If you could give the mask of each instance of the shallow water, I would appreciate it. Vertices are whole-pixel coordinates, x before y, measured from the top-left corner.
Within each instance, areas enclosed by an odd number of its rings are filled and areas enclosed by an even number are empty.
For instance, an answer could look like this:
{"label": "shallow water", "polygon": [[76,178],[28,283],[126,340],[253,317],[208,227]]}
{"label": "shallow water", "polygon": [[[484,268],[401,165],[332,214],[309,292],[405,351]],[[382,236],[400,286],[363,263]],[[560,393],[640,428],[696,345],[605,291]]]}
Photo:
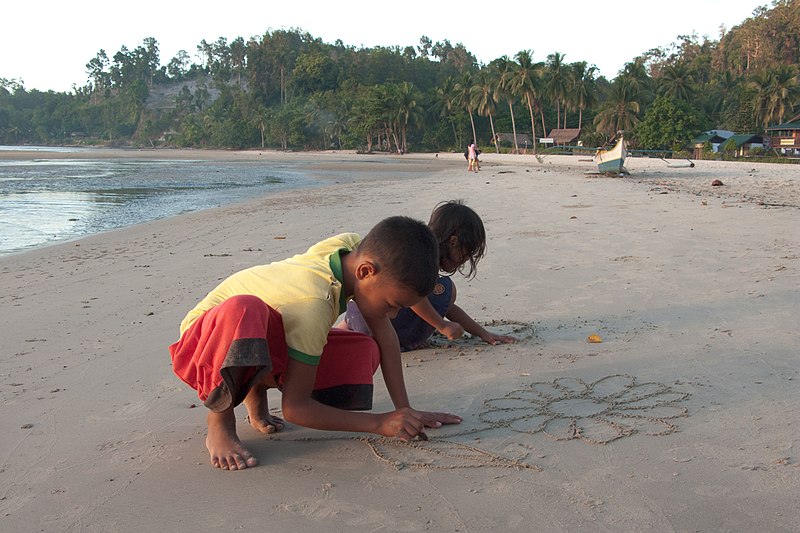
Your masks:
{"label": "shallow water", "polygon": [[318,182],[294,165],[269,165],[262,162],[236,162],[192,160],[96,160],[88,159],[0,160],[0,255],[12,253],[187,212],[219,206],[283,190],[314,185]]}

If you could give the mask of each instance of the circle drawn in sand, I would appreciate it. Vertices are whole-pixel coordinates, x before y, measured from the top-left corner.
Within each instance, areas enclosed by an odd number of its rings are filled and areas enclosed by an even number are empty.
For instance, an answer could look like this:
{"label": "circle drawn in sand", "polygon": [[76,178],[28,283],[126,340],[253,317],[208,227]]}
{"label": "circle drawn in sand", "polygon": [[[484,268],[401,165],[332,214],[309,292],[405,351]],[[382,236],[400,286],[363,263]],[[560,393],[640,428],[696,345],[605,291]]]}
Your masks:
{"label": "circle drawn in sand", "polygon": [[512,391],[501,397],[484,400],[485,410],[478,415],[480,420],[495,428],[509,428],[516,432],[533,434],[541,432],[556,440],[570,440],[577,439],[594,444],[606,444],[620,438],[640,433],[652,436],[665,435],[679,430],[670,420],[688,416],[688,409],[678,403],[687,399],[691,394],[673,390],[670,386],[654,382],[638,383],[635,377],[623,374],[618,374],[604,377],[589,384],[577,378],[558,378],[551,382],[536,382],[525,388]]}
{"label": "circle drawn in sand", "polygon": [[[529,341],[536,338],[536,332],[533,323],[527,323],[503,320],[493,320],[482,324],[488,331],[500,335],[510,336],[516,338],[518,343]],[[466,333],[462,338],[454,340],[449,340],[444,336],[438,333],[434,333],[428,340],[423,348],[428,347],[444,348],[451,347],[478,346],[490,346],[480,338]]]}
{"label": "circle drawn in sand", "polygon": [[444,440],[434,439],[427,441],[403,441],[378,437],[366,437],[361,439],[369,446],[376,458],[399,469],[406,467],[428,469],[446,469],[492,467],[500,467],[541,471],[541,467],[518,460],[506,457],[466,444]]}

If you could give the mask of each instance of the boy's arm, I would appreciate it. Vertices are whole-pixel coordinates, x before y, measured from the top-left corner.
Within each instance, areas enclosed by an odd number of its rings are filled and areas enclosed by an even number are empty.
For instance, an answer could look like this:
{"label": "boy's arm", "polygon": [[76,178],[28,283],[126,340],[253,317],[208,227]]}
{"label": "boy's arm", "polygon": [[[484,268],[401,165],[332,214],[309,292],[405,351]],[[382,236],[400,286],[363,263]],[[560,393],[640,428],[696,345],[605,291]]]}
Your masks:
{"label": "boy's arm", "polygon": [[316,367],[289,358],[285,375],[282,394],[282,409],[284,418],[289,422],[314,429],[341,431],[367,432],[409,441],[423,431],[425,418],[423,414],[407,407],[388,413],[375,414],[342,410],[325,405],[314,400],[311,395],[316,379]]}
{"label": "boy's arm", "polygon": [[396,333],[388,318],[378,319],[365,318],[374,339],[378,345],[380,352],[380,361],[381,371],[389,394],[396,409],[410,406],[404,379],[400,346]]}
{"label": "boy's arm", "polygon": [[473,319],[461,308],[454,304],[450,306],[446,315],[448,319],[461,324],[466,331],[471,334],[479,337],[486,342],[493,345],[499,343],[507,344],[516,342],[516,338],[503,335],[498,335],[488,331],[479,324]]}
{"label": "boy's arm", "polygon": [[[388,318],[380,319],[371,319],[364,317],[379,347],[381,355],[381,369],[387,389],[396,409],[409,408],[410,404],[404,380],[400,347],[396,333]],[[424,425],[428,427],[439,427],[443,424],[461,423],[462,419],[458,416],[447,413],[415,411],[421,415]]]}
{"label": "boy's arm", "polygon": [[424,298],[418,303],[410,308],[413,312],[450,340],[454,340],[463,336],[464,328],[461,324],[452,321],[448,322],[439,314],[430,302],[428,298]]}

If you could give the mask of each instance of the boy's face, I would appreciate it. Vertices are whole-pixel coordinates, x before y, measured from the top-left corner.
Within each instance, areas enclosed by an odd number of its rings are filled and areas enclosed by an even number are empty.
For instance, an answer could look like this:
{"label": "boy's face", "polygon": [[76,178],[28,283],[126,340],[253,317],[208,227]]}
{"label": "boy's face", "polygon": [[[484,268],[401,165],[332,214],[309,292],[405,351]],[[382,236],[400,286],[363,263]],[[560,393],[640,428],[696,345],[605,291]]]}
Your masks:
{"label": "boy's face", "polygon": [[385,276],[378,273],[359,279],[354,288],[354,299],[362,315],[369,318],[394,318],[401,308],[413,306],[422,299],[415,291],[402,286]]}

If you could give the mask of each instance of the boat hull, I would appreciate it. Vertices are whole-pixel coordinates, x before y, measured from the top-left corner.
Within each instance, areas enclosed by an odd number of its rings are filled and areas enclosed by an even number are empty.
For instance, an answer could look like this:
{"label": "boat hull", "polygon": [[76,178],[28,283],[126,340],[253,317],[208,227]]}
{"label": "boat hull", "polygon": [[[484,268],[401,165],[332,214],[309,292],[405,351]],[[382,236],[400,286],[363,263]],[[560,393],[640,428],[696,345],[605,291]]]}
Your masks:
{"label": "boat hull", "polygon": [[602,173],[616,173],[625,172],[624,164],[627,153],[626,144],[623,137],[620,137],[614,147],[607,150],[602,149],[597,151],[593,161],[598,165],[598,170]]}

